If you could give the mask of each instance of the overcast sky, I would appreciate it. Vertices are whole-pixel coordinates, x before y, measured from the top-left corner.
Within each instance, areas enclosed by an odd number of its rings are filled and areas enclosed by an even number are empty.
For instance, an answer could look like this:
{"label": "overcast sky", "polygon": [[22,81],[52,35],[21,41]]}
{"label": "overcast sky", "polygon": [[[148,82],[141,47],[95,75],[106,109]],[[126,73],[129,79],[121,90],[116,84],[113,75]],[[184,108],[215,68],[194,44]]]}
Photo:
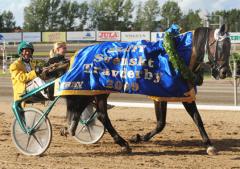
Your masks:
{"label": "overcast sky", "polygon": [[[240,10],[240,0],[173,0],[179,3],[178,4],[183,12],[187,12],[190,9],[196,10],[198,9],[202,9],[200,10],[204,12],[202,13],[210,12],[218,10],[223,10],[223,9],[227,10],[236,8]],[[24,17],[23,16],[24,7],[29,5],[30,1],[31,0],[0,0],[0,10],[1,14],[4,10],[10,10],[14,15],[15,20],[17,26],[22,26],[23,24]],[[160,5],[164,4],[167,0],[159,0],[160,4]],[[144,1],[146,0],[134,0],[131,2],[135,2]],[[77,1],[81,2],[85,0],[77,0]]]}

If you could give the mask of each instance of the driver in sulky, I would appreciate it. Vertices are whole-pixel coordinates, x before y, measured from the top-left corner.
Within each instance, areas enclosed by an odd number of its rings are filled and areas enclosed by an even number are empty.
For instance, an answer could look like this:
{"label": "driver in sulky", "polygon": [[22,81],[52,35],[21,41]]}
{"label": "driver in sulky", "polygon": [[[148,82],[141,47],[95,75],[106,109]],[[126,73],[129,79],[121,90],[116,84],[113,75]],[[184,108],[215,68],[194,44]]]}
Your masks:
{"label": "driver in sulky", "polygon": [[[44,84],[46,83],[39,77],[42,72],[44,72],[44,69],[40,67],[36,66],[36,65],[33,61],[33,57],[34,48],[31,42],[23,41],[18,45],[17,53],[18,51],[19,58],[13,62],[10,66],[10,71],[13,88],[14,101],[20,100],[22,95],[31,90],[35,88]],[[42,91],[37,94],[29,98],[30,99],[25,102],[38,102],[43,100],[44,98],[47,99],[47,96],[44,91]]]}

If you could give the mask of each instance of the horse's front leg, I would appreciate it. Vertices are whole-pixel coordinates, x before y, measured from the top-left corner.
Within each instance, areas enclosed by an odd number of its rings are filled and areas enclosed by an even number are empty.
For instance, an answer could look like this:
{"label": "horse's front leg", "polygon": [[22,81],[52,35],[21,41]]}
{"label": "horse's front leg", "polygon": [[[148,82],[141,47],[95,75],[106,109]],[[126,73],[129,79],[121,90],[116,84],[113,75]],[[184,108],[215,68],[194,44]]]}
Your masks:
{"label": "horse's front leg", "polygon": [[67,115],[66,115],[68,126],[68,131],[60,131],[61,133],[61,135],[65,135],[70,134],[71,136],[75,136],[75,132],[77,128],[80,118],[80,117],[82,113],[86,107],[91,101],[91,97],[87,96],[66,96],[67,110]]}
{"label": "horse's front leg", "polygon": [[97,109],[98,115],[98,119],[102,122],[104,126],[108,131],[110,135],[111,135],[115,142],[116,143],[122,147],[122,151],[125,153],[129,153],[131,152],[131,148],[129,146],[128,142],[123,139],[117,132],[112,125],[108,115],[107,112],[107,99],[108,95],[98,95],[95,100],[96,100]]}
{"label": "horse's front leg", "polygon": [[137,143],[141,141],[146,141],[150,140],[153,136],[161,132],[164,128],[166,124],[166,118],[167,106],[167,102],[161,101],[163,102],[154,101],[155,113],[157,121],[157,123],[156,128],[142,136],[138,134],[134,136],[129,140],[132,142]]}
{"label": "horse's front leg", "polygon": [[183,103],[183,104],[189,115],[190,115],[197,126],[199,130],[202,137],[204,143],[207,147],[207,153],[210,155],[216,155],[217,153],[217,151],[212,144],[206,132],[204,127],[203,122],[200,115],[196,105],[195,101],[194,101],[190,103],[184,102]]}

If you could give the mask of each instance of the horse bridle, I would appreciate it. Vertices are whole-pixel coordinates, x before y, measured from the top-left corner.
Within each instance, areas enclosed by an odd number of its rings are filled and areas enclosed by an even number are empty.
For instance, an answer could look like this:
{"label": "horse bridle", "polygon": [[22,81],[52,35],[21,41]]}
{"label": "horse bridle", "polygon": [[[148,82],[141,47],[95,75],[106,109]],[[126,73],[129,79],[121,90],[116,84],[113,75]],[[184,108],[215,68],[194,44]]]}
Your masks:
{"label": "horse bridle", "polygon": [[[219,32],[219,31],[217,28],[214,33],[214,40],[210,43],[208,43],[208,35],[207,38],[205,46],[205,55],[206,53],[211,56],[210,58],[209,56],[209,65],[211,66],[212,74],[216,79],[217,77],[217,76],[222,68],[226,66],[227,63],[225,62],[221,65],[218,64],[218,61],[224,61],[225,58],[219,58],[221,50],[220,51],[218,50],[219,46],[219,43],[222,43],[223,40],[230,37],[229,36],[228,33],[225,32],[224,35],[220,35]],[[210,47],[215,44],[216,43],[215,51],[214,52],[213,56],[212,56],[210,51]],[[208,28],[207,30],[207,36],[208,34]],[[223,45],[221,45],[220,47],[221,49]],[[218,32],[216,32],[217,30]],[[211,59],[212,58],[214,59]]]}

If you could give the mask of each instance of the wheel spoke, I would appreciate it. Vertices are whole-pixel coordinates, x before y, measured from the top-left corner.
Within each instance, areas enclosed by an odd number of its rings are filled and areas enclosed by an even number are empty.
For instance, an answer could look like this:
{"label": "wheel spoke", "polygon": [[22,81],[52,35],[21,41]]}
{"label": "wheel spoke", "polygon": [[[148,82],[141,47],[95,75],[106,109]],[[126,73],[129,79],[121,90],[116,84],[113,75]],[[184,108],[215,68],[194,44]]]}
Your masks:
{"label": "wheel spoke", "polygon": [[92,141],[93,138],[91,134],[90,130],[88,126],[86,126],[87,129],[90,137]]}
{"label": "wheel spoke", "polygon": [[32,122],[31,129],[35,124],[36,119],[37,113],[36,115],[35,113],[34,118]]}
{"label": "wheel spoke", "polygon": [[35,134],[33,134],[33,137],[37,142],[40,146],[42,148],[43,148],[43,144],[40,142]]}
{"label": "wheel spoke", "polygon": [[[15,134],[21,134],[19,135],[26,134],[22,129],[22,128],[19,127],[21,126],[17,125],[17,127],[15,129]],[[16,123],[17,123],[17,122],[16,121]],[[16,126],[16,125],[15,124],[15,126]]]}
{"label": "wheel spoke", "polygon": [[102,128],[102,125],[95,125],[97,124],[94,125],[91,127],[95,127]]}
{"label": "wheel spoke", "polygon": [[30,142],[31,136],[30,134],[27,141],[27,144],[25,150],[27,150]]}
{"label": "wheel spoke", "polygon": [[87,126],[83,125],[81,129],[79,131],[77,135],[79,135],[82,130]]}
{"label": "wheel spoke", "polygon": [[46,122],[45,118],[44,120],[37,125],[35,129],[35,131],[39,131],[39,127],[40,129]]}
{"label": "wheel spoke", "polygon": [[29,135],[25,133],[17,133],[14,135],[16,136],[14,137],[19,139],[19,136],[20,138],[25,137]]}
{"label": "wheel spoke", "polygon": [[48,128],[44,128],[42,129],[37,129],[35,132],[35,133],[43,131],[48,130]]}

